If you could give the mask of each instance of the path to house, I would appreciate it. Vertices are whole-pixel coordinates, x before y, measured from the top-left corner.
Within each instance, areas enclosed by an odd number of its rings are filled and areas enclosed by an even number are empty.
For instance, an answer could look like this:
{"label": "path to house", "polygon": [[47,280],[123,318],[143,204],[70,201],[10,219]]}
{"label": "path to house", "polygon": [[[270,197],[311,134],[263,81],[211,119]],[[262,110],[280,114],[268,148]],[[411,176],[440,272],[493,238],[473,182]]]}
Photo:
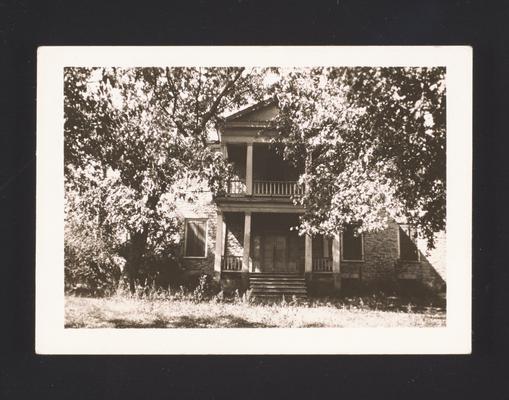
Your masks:
{"label": "path to house", "polygon": [[428,307],[415,312],[410,309],[403,311],[382,311],[356,306],[351,306],[322,302],[310,306],[302,305],[261,305],[238,303],[221,303],[208,302],[196,303],[186,300],[150,300],[124,297],[98,298],[87,298],[67,296],[65,307],[65,328],[208,328],[231,327],[240,328],[263,327],[428,327],[445,326],[445,310]]}

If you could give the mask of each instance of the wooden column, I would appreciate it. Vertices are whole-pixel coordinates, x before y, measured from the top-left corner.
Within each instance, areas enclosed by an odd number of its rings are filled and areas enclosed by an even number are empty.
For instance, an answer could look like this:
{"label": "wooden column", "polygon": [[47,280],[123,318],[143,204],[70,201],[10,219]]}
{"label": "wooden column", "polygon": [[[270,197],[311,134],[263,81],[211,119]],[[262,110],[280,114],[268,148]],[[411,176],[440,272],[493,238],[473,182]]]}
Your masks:
{"label": "wooden column", "polygon": [[219,281],[221,274],[221,259],[223,254],[224,244],[224,237],[223,233],[224,229],[223,214],[219,211],[217,212],[216,233],[216,243],[214,265],[214,278]]}
{"label": "wooden column", "polygon": [[244,246],[243,257],[242,272],[246,272],[246,273],[251,271],[250,258],[250,253],[251,231],[251,214],[250,210],[245,212],[244,233]]}
{"label": "wooden column", "polygon": [[338,292],[341,288],[341,282],[340,259],[340,245],[339,236],[340,235],[336,234],[333,239],[332,246],[332,270],[334,283],[334,287]]}
{"label": "wooden column", "polygon": [[221,144],[221,152],[224,158],[226,159],[228,158],[228,154],[227,147],[225,144]]}
{"label": "wooden column", "polygon": [[305,238],[305,274],[309,276],[312,272],[312,238],[310,235],[306,235]]}
{"label": "wooden column", "polygon": [[247,143],[246,154],[246,194],[248,195],[252,195],[253,187],[253,143]]}

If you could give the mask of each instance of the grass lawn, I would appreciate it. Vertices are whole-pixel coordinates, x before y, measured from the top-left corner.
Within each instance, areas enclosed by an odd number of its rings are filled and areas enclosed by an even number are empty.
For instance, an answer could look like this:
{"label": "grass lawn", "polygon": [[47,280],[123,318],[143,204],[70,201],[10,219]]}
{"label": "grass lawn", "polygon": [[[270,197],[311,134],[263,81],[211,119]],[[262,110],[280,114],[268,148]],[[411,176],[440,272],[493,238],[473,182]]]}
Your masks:
{"label": "grass lawn", "polygon": [[65,309],[65,328],[220,328],[285,327],[289,328],[312,327],[436,327],[445,326],[445,309],[441,307],[423,307],[413,308],[411,304],[393,309],[378,309],[373,305],[365,306],[363,301],[350,304],[341,299],[325,300],[313,300],[304,304],[255,304],[244,302],[195,302],[185,299],[151,299],[116,296],[105,298],[97,298],[66,296]]}

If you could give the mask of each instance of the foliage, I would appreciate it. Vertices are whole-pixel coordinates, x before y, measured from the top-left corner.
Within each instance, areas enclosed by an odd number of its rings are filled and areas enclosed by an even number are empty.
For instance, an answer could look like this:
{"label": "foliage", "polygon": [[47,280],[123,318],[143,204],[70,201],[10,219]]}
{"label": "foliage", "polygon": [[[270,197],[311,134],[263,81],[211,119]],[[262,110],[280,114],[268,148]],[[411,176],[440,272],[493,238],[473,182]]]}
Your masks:
{"label": "foliage", "polygon": [[445,70],[441,68],[285,68],[251,69],[233,68],[64,68],[64,81],[66,220],[66,271],[71,283],[78,276],[86,277],[99,265],[118,274],[111,257],[122,256],[125,260],[124,273],[133,292],[138,284],[150,285],[158,274],[155,264],[176,266],[181,227],[176,212],[177,201],[190,194],[190,182],[204,181],[216,195],[222,193],[224,180],[231,174],[231,168],[211,145],[224,115],[270,95],[277,96],[280,112],[276,122],[283,156],[306,171],[300,178],[308,187],[305,195],[295,201],[305,205],[307,210],[301,221],[301,232],[332,235],[345,225],[356,224],[359,232],[384,228],[389,217],[404,217],[417,225],[432,247],[433,233],[445,227]]}
{"label": "foliage", "polygon": [[65,262],[65,288],[66,292],[84,295],[107,295],[115,292],[119,282],[123,260],[116,255],[114,242],[109,241],[110,237],[92,220],[81,218],[76,218],[76,213],[70,212],[65,225],[65,234],[66,238],[64,250]]}
{"label": "foliage", "polygon": [[125,270],[133,291],[145,258],[153,254],[167,256],[173,244],[179,241],[179,223],[175,213],[176,201],[188,192],[186,184],[190,178],[202,177],[216,191],[220,190],[220,177],[229,175],[229,167],[222,157],[209,146],[210,137],[219,121],[219,115],[230,107],[237,107],[247,103],[254,79],[247,79],[243,68],[66,68],[64,72],[65,160],[66,195],[80,198],[83,213],[99,218],[99,224],[116,240],[124,239],[126,264]]}
{"label": "foliage", "polygon": [[356,223],[358,232],[383,229],[387,224],[388,218],[398,218],[402,216],[419,227],[429,246],[433,246],[433,234],[445,228],[446,147],[445,127],[445,68],[355,68],[272,69],[279,77],[271,89],[278,99],[280,114],[276,122],[280,126],[278,141],[284,145],[283,156],[306,170],[301,179],[308,187],[306,194],[297,201],[308,209],[302,220],[301,231],[316,234],[334,235],[340,227]]}

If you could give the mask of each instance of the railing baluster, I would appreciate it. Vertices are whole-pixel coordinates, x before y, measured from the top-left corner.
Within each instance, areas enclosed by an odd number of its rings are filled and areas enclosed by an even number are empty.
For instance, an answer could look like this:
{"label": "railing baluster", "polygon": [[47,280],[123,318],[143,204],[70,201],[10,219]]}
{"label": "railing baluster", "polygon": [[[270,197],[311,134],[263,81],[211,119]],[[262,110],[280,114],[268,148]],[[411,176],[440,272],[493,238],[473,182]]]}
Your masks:
{"label": "railing baluster", "polygon": [[331,272],[332,270],[332,259],[328,257],[329,258],[325,258],[321,257],[323,258],[314,258],[312,264],[312,270],[316,272]]}
{"label": "railing baluster", "polygon": [[[259,196],[264,196],[287,197],[295,195],[303,195],[303,185],[301,185],[297,182],[293,181],[253,181],[253,194]],[[244,181],[237,181],[235,188],[229,190],[229,194],[242,194],[246,192],[245,184]]]}
{"label": "railing baluster", "polygon": [[228,256],[223,256],[222,259],[222,269],[226,271],[241,271],[242,269],[242,256],[234,256],[230,255]]}

